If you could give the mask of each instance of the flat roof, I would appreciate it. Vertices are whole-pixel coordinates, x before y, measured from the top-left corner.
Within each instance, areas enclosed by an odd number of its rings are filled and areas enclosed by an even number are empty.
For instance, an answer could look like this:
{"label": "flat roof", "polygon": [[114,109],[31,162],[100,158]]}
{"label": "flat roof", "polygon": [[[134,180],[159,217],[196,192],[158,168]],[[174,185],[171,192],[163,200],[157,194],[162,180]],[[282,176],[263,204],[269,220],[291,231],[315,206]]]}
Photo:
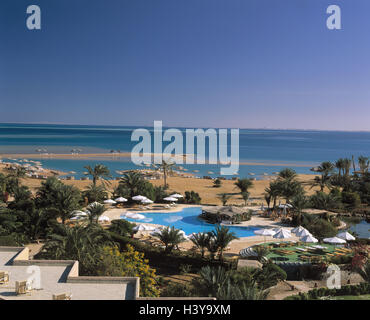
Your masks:
{"label": "flat roof", "polygon": [[[118,281],[113,279],[109,282],[91,281],[92,277],[87,277],[90,279],[84,279],[79,282],[78,277],[75,277],[73,282],[67,282],[68,275],[72,268],[72,264],[68,264],[67,260],[65,265],[41,265],[37,264],[40,270],[41,289],[37,289],[33,290],[29,293],[20,295],[15,295],[15,281],[25,281],[32,275],[26,271],[32,264],[32,260],[29,261],[29,265],[13,265],[13,260],[20,252],[23,248],[12,250],[0,248],[0,271],[5,271],[9,272],[9,282],[0,286],[0,299],[13,300],[47,300],[52,299],[52,294],[59,294],[63,293],[72,294],[72,300],[131,300],[136,298],[136,286],[134,282],[130,281]],[[44,260],[45,264],[47,264],[48,260]]]}

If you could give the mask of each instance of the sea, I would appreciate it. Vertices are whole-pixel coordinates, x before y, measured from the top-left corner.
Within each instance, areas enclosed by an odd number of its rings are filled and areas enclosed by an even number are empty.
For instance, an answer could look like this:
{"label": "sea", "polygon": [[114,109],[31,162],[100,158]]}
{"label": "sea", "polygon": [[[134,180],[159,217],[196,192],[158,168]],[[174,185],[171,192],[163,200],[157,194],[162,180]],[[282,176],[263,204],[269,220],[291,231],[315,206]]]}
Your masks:
{"label": "sea", "polygon": [[[309,170],[324,161],[334,161],[341,157],[356,158],[361,155],[370,156],[370,132],[315,131],[311,130],[281,130],[259,129],[240,129],[239,136],[239,149],[240,167],[236,176],[263,179],[287,167],[294,169],[298,173],[313,173]],[[35,154],[39,153],[62,154],[76,152],[83,154],[94,154],[116,152],[130,152],[137,142],[131,140],[131,133],[139,127],[121,126],[54,125],[48,124],[0,124],[0,154]],[[83,176],[84,166],[100,163],[108,166],[113,176],[118,176],[118,171],[140,168],[132,163],[130,157],[105,157],[66,159],[55,159],[45,156],[33,159],[41,162],[44,168],[58,170],[68,173],[72,172],[76,179]],[[200,177],[205,176],[215,177],[220,176],[220,165],[201,164],[187,165],[182,165],[188,172]],[[153,134],[153,127],[140,127],[149,130]],[[3,159],[3,161],[18,161],[19,159]],[[185,128],[178,128],[181,132],[185,133]],[[206,148],[206,157],[208,148],[208,142]],[[163,148],[167,145],[163,143]]]}

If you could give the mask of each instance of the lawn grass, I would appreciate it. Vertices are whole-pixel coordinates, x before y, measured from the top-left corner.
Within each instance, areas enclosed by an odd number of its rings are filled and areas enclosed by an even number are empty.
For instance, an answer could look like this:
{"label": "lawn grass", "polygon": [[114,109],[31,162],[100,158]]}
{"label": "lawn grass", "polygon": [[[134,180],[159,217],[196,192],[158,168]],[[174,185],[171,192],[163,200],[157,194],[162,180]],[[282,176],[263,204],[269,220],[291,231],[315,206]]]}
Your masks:
{"label": "lawn grass", "polygon": [[[320,256],[325,257],[326,254],[323,252],[316,253],[302,252],[300,253],[296,252],[297,248],[301,248],[305,249],[304,247],[306,246],[311,247],[319,244],[312,244],[307,243],[307,244],[296,246],[295,245],[283,248],[275,248],[271,249],[269,254],[266,257],[269,259],[275,260],[277,258],[282,260],[280,261],[289,262],[294,262],[301,261],[298,256],[302,255],[311,257]],[[325,251],[328,253],[332,253],[339,247],[329,244],[320,244],[321,246],[325,247]],[[277,252],[276,251],[280,249],[281,249],[293,252],[290,254],[284,255]],[[260,245],[261,246],[268,246],[274,244],[272,243],[265,243]]]}

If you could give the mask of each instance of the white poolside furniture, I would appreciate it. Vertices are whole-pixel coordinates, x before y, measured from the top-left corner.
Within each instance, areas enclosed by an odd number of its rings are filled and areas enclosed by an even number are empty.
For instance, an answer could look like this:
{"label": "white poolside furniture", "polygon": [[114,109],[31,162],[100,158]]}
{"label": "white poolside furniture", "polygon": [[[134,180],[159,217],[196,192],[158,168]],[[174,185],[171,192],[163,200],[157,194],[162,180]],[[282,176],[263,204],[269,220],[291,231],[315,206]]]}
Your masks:
{"label": "white poolside furniture", "polygon": [[0,284],[5,284],[9,282],[9,273],[6,271],[0,271]]}

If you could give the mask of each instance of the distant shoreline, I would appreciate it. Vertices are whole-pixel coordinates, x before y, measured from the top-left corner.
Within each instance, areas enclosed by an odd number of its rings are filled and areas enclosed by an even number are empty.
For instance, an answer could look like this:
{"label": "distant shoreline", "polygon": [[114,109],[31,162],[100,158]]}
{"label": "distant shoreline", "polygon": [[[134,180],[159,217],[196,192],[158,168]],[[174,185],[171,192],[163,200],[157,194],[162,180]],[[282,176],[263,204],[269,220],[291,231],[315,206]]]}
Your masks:
{"label": "distant shoreline", "polygon": [[[78,159],[101,158],[108,158],[117,159],[121,158],[130,159],[132,154],[129,152],[122,152],[120,153],[100,153],[78,154],[50,154],[28,153],[22,153],[18,154],[16,153],[12,153],[0,154],[0,159],[9,158],[21,158],[44,159],[72,159],[76,160]],[[246,162],[241,161],[238,165],[253,166],[259,166],[296,167],[308,167],[318,165],[314,163],[306,163],[308,164],[301,163],[267,162],[260,162],[256,161]],[[186,156],[183,154],[183,158],[185,161]],[[156,154],[151,154],[152,157]],[[186,163],[183,164],[186,165]]]}

